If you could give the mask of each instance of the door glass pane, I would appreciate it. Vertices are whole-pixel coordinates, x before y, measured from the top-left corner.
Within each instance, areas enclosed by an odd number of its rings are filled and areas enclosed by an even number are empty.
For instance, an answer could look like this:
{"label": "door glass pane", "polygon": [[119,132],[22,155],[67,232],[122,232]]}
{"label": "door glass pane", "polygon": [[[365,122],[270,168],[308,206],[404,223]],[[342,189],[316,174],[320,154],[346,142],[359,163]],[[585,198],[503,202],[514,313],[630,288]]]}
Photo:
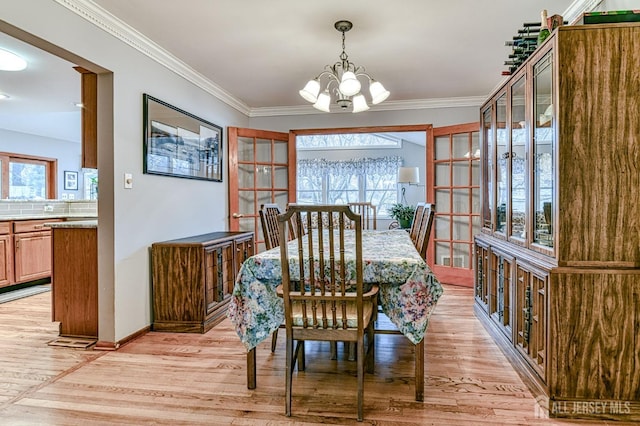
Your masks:
{"label": "door glass pane", "polygon": [[436,224],[435,239],[441,239],[450,240],[450,216],[446,215],[438,215],[437,218]]}
{"label": "door glass pane", "polygon": [[265,204],[269,204],[273,202],[272,199],[272,191],[268,190],[270,191],[256,191],[257,200],[257,204],[258,208],[262,205]]}
{"label": "door glass pane", "polygon": [[470,210],[469,205],[470,193],[470,189],[453,189],[453,213],[468,213]]}
{"label": "door glass pane", "polygon": [[449,159],[449,136],[440,136],[435,138],[435,160]]}
{"label": "door glass pane", "polygon": [[449,266],[448,264],[450,260],[450,244],[445,242],[436,242],[435,247],[435,265],[444,265]]}
{"label": "door glass pane", "polygon": [[511,165],[512,169],[511,174],[511,235],[520,238],[526,238],[525,219],[526,190],[525,185],[526,169],[527,165],[525,148],[527,140],[527,133],[525,109],[525,78],[523,77],[516,82],[512,87],[511,114]]}
{"label": "door glass pane", "polygon": [[256,139],[256,154],[259,162],[272,162],[272,157],[271,153],[272,141],[269,139]]}
{"label": "door glass pane", "polygon": [[482,134],[483,144],[483,156],[482,181],[486,183],[482,189],[484,205],[483,212],[483,227],[493,229],[493,223],[492,219],[493,205],[494,199],[489,195],[493,193],[492,189],[493,185],[493,166],[494,146],[492,120],[492,108],[490,107],[483,112]]}
{"label": "door glass pane", "polygon": [[454,267],[461,267],[465,268],[470,266],[470,254],[471,246],[468,244],[453,243],[453,257],[452,262]]}
{"label": "door glass pane", "polygon": [[239,191],[239,210],[242,212],[252,212],[257,211],[258,207],[255,202],[254,193],[253,191]]}
{"label": "door glass pane", "polygon": [[436,192],[435,208],[438,213],[450,213],[450,189],[437,189]]}
{"label": "door glass pane", "polygon": [[553,210],[552,206],[555,182],[554,177],[554,129],[555,123],[552,99],[552,56],[550,52],[534,66],[534,97],[535,101],[534,108],[535,125],[534,132],[534,148],[535,173],[533,173],[534,211],[534,242],[549,247],[553,247]]}
{"label": "door glass pane", "polygon": [[272,170],[271,166],[266,166],[260,165],[256,167],[256,188],[272,188]]}
{"label": "door glass pane", "polygon": [[288,192],[276,192],[275,195],[275,202],[279,205],[282,212],[284,212],[286,209],[288,202]]}
{"label": "door glass pane", "polygon": [[466,134],[454,134],[452,138],[453,145],[452,148],[452,158],[459,159],[465,158],[469,158],[471,155],[469,143],[469,135],[465,133]]}
{"label": "door glass pane", "polygon": [[462,240],[469,241],[471,240],[470,227],[470,221],[469,216],[453,216],[453,231],[452,240]]}
{"label": "door glass pane", "polygon": [[[240,231],[249,232],[254,232],[254,225],[255,223],[253,218],[241,218],[239,221],[239,229]],[[258,238],[262,239],[262,235]]]}
{"label": "door glass pane", "polygon": [[497,99],[496,110],[497,115],[496,117],[497,121],[496,125],[497,129],[496,137],[497,153],[496,159],[497,167],[497,176],[496,180],[497,190],[497,217],[496,232],[504,233],[506,229],[507,183],[508,172],[507,163],[507,156],[509,155],[508,146],[508,136],[506,132],[506,93]]}
{"label": "door glass pane", "polygon": [[274,157],[275,157],[273,161],[277,163],[287,163],[288,159],[288,142],[274,141]]}
{"label": "door glass pane", "polygon": [[9,199],[46,199],[46,166],[41,164],[25,163],[21,162],[9,161]]}
{"label": "door glass pane", "polygon": [[451,186],[450,177],[450,170],[449,163],[437,163],[435,166],[435,186]]}
{"label": "door glass pane", "polygon": [[288,168],[283,166],[274,166],[275,175],[274,176],[274,188],[286,188],[288,181]]}
{"label": "door glass pane", "polygon": [[238,167],[238,184],[240,188],[246,188],[253,187],[253,165],[240,164]]}
{"label": "door glass pane", "polygon": [[239,161],[253,161],[254,159],[253,142],[253,138],[238,137],[238,153],[237,153]]}
{"label": "door glass pane", "polygon": [[469,167],[470,165],[468,161],[456,161],[452,163],[453,169],[453,180],[454,178],[453,186],[467,186],[471,185],[469,173],[470,171]]}

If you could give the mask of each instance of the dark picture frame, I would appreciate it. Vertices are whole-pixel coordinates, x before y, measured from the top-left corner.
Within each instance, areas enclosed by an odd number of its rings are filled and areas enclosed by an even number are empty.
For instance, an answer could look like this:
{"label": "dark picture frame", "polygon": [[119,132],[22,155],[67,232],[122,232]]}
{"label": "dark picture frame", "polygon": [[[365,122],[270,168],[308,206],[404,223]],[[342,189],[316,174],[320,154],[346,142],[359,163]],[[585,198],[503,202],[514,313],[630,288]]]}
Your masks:
{"label": "dark picture frame", "polygon": [[222,142],[223,132],[222,127],[194,115],[151,96],[143,93],[143,173],[193,179],[222,182]]}
{"label": "dark picture frame", "polygon": [[78,190],[78,172],[74,171],[64,171],[64,190]]}

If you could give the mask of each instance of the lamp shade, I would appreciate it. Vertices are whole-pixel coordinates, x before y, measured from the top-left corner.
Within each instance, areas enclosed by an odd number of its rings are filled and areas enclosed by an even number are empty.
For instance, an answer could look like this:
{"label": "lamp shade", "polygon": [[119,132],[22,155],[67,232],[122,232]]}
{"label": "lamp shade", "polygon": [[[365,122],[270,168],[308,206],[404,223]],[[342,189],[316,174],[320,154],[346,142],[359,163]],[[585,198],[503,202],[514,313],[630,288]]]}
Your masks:
{"label": "lamp shade", "polygon": [[343,95],[348,96],[352,96],[358,93],[361,88],[361,84],[352,71],[348,71],[343,74],[341,81],[339,85],[339,90]]}
{"label": "lamp shade", "polygon": [[384,87],[380,82],[376,81],[372,81],[370,85],[370,92],[372,99],[372,104],[376,105],[382,102],[387,99],[390,94],[390,92],[384,88]]}
{"label": "lamp shade", "polygon": [[398,183],[416,184],[420,182],[419,177],[419,167],[400,167],[398,173]]}
{"label": "lamp shade", "polygon": [[317,100],[313,105],[313,107],[321,111],[326,112],[330,112],[330,106],[331,98],[329,93],[327,89],[323,93],[318,96]]}
{"label": "lamp shade", "polygon": [[353,113],[356,113],[368,110],[369,106],[367,105],[365,97],[361,94],[359,94],[353,97]]}
{"label": "lamp shade", "polygon": [[318,96],[320,89],[320,85],[319,81],[314,79],[315,80],[309,80],[303,89],[298,92],[303,98],[309,102],[314,103],[317,101]]}

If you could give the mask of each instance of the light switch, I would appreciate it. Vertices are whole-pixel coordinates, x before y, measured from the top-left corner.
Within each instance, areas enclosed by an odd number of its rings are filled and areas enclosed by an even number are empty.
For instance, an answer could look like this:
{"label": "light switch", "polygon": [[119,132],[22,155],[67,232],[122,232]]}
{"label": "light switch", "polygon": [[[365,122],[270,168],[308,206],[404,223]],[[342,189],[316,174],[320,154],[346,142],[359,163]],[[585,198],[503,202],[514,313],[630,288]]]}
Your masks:
{"label": "light switch", "polygon": [[124,176],[124,188],[127,189],[132,189],[133,185],[133,181],[132,174],[130,173],[125,173]]}

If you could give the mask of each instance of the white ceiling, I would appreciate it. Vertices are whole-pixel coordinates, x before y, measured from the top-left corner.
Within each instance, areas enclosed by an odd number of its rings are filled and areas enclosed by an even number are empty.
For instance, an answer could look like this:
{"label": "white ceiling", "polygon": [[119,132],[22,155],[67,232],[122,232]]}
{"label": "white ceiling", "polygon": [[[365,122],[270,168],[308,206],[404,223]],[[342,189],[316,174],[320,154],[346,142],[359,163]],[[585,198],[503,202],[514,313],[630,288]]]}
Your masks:
{"label": "white ceiling", "polygon": [[[540,10],[547,8],[550,15],[571,12],[580,0],[451,0],[447,1],[409,0],[335,0],[313,1],[289,0],[126,0],[92,0],[84,3],[103,9],[113,19],[120,20],[173,55],[252,111],[308,106],[297,92],[326,65],[336,62],[341,51],[341,34],[332,27],[337,20],[346,19],[353,22],[354,28],[346,34],[346,51],[351,61],[363,67],[392,93],[389,99],[371,110],[381,110],[406,103],[415,105],[425,101],[466,99],[477,103],[491,92],[501,80],[510,48],[503,46],[525,22],[540,21]],[[29,62],[28,70],[14,73],[0,71],[0,91],[12,96],[11,101],[0,101],[0,127],[16,118],[15,114],[34,113],[62,114],[74,111],[73,102],[79,99],[79,75],[70,64],[0,33],[0,45],[23,55]]]}

